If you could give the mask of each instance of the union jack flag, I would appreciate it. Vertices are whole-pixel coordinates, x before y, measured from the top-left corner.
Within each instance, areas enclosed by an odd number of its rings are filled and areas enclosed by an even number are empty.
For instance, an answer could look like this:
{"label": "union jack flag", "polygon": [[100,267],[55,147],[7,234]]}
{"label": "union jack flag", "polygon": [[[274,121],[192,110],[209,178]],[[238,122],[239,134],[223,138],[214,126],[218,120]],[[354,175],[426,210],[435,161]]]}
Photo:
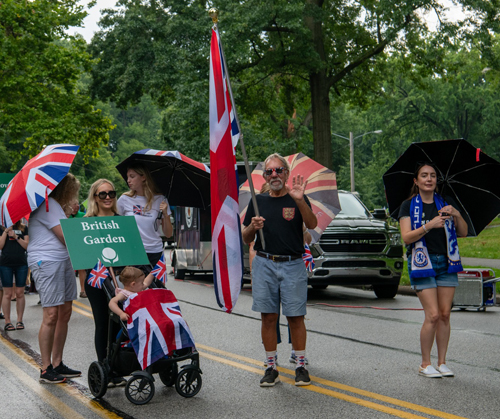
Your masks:
{"label": "union jack flag", "polygon": [[163,252],[159,260],[151,272],[151,274],[153,274],[155,278],[159,280],[164,284],[166,284],[167,280],[166,264],[164,254]]}
{"label": "union jack flag", "polygon": [[143,207],[142,207],[139,205],[133,205],[133,211],[134,215],[143,215]]}
{"label": "union jack flag", "polygon": [[241,231],[239,219],[238,189],[235,152],[235,148],[240,136],[238,124],[235,116],[233,103],[229,87],[229,79],[224,63],[224,57],[218,31],[215,26],[212,30],[210,61],[210,79],[209,86],[210,108],[209,114],[210,128],[211,209],[212,225],[212,246],[214,287],[218,305],[229,313],[233,310],[241,289],[243,274],[243,265]]}
{"label": "union jack flag", "polygon": [[312,272],[315,266],[314,260],[311,252],[310,248],[306,242],[304,246],[305,250],[302,256],[303,259],[306,267],[307,272]]}
{"label": "union jack flag", "polygon": [[173,293],[165,289],[149,289],[130,296],[123,304],[124,310],[130,316],[127,324],[128,334],[141,366],[144,369],[158,360],[167,356],[171,356],[174,351],[184,348],[195,348],[194,340],[187,324],[182,317],[178,303]]}
{"label": "union jack flag", "polygon": [[57,144],[47,146],[36,156],[28,161],[10,182],[0,201],[1,211],[1,222],[4,227],[9,227],[28,215],[42,204],[57,185],[68,173],[79,147],[71,144]]}
{"label": "union jack flag", "polygon": [[86,282],[92,287],[101,289],[104,281],[110,274],[106,267],[100,262],[99,258],[96,266],[92,269]]}

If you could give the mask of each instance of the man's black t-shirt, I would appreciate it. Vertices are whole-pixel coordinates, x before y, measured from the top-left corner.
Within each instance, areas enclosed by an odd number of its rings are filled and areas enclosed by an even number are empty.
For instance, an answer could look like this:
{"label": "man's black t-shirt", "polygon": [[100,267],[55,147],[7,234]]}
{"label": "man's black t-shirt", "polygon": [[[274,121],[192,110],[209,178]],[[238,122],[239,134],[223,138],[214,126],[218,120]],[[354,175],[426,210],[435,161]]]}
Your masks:
{"label": "man's black t-shirt", "polygon": [[[446,234],[444,228],[432,228],[425,236],[425,241],[429,254],[438,254],[447,255],[447,243]],[[423,203],[422,214],[422,224],[425,224],[434,218],[439,215],[436,205],[434,202],[430,204]],[[406,216],[410,216],[411,200],[407,200],[402,203],[398,218],[400,219]],[[457,209],[457,206],[453,198],[446,197],[445,202]],[[407,247],[408,253],[411,246]]]}
{"label": "man's black t-shirt", "polygon": [[[254,249],[257,251],[264,251],[269,254],[299,256],[304,252],[303,235],[303,220],[300,212],[293,198],[288,194],[281,197],[271,197],[267,192],[256,196],[260,214],[265,220],[263,229],[265,244],[265,251],[262,247],[259,233],[255,236],[257,237]],[[248,206],[243,225],[248,226],[255,215],[252,203],[251,201]],[[306,203],[311,207],[308,197],[304,196]]]}

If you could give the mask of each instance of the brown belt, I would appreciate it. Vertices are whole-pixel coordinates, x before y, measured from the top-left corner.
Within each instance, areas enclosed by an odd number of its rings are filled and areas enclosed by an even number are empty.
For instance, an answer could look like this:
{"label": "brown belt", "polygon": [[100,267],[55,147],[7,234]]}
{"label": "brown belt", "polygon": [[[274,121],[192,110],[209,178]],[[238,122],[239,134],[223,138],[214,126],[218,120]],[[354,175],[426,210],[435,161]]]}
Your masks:
{"label": "brown belt", "polygon": [[272,255],[264,252],[258,251],[257,250],[256,254],[261,257],[272,260],[274,262],[285,262],[295,260],[300,258],[303,256],[292,256],[276,255]]}

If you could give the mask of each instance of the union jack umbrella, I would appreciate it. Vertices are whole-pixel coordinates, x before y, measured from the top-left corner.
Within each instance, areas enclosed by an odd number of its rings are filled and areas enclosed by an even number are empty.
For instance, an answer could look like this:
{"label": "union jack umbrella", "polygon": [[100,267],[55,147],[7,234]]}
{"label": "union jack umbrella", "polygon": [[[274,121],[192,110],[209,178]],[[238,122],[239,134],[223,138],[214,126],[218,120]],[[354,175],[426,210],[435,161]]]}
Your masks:
{"label": "union jack umbrella", "polygon": [[159,260],[151,272],[155,278],[159,280],[164,284],[166,284],[167,280],[166,264],[164,254],[163,252]]}
{"label": "union jack umbrella", "polygon": [[88,284],[93,287],[101,289],[104,281],[110,274],[106,267],[100,262],[99,258],[96,266],[92,269],[87,280]]}
{"label": "union jack umbrella", "polygon": [[[288,181],[288,185],[292,187],[292,179],[294,176],[301,175],[307,183],[305,193],[310,201],[313,212],[317,216],[318,224],[314,230],[309,230],[312,237],[312,243],[316,243],[323,232],[336,215],[340,212],[341,208],[338,196],[336,178],[335,172],[328,169],[302,153],[299,153],[285,157],[290,167],[290,172]],[[248,180],[240,186],[240,198],[239,202],[240,216],[240,220],[243,221],[245,216],[247,207],[250,200],[250,192]],[[260,191],[265,182],[263,175],[264,164],[261,161],[253,171],[251,175],[256,193]]]}
{"label": "union jack umbrella", "polygon": [[177,206],[196,207],[206,209],[210,203],[210,170],[207,165],[198,162],[188,157],[177,151],[166,151],[150,149],[144,149],[134,153],[115,167],[127,182],[127,170],[136,165],[140,165],[148,169],[154,182],[159,192],[165,196],[170,205]]}
{"label": "union jack umbrella", "polygon": [[0,201],[1,220],[3,227],[9,227],[28,215],[42,204],[48,197],[58,184],[68,173],[79,147],[71,144],[57,144],[47,146],[36,156],[28,161],[10,182]]}

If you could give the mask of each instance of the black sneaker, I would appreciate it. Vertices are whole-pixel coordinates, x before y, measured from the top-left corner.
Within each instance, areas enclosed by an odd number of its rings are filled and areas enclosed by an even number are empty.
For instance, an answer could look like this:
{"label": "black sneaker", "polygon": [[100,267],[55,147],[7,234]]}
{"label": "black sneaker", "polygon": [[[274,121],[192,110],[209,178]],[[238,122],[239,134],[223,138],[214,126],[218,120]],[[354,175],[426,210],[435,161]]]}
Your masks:
{"label": "black sneaker", "polygon": [[66,378],[59,374],[55,371],[52,365],[48,365],[50,366],[45,370],[40,370],[40,382],[43,383],[55,384],[62,383],[66,382]]}
{"label": "black sneaker", "polygon": [[82,375],[81,371],[71,369],[62,362],[59,366],[54,368],[54,371],[63,377],[73,378],[74,377],[78,377]]}
{"label": "black sneaker", "polygon": [[260,381],[260,386],[263,387],[273,386],[278,382],[280,381],[279,376],[279,374],[277,370],[271,367],[270,367],[265,370],[265,372],[264,376]]}
{"label": "black sneaker", "polygon": [[295,385],[298,386],[306,386],[311,384],[311,382],[308,371],[305,367],[297,367],[295,371]]}

